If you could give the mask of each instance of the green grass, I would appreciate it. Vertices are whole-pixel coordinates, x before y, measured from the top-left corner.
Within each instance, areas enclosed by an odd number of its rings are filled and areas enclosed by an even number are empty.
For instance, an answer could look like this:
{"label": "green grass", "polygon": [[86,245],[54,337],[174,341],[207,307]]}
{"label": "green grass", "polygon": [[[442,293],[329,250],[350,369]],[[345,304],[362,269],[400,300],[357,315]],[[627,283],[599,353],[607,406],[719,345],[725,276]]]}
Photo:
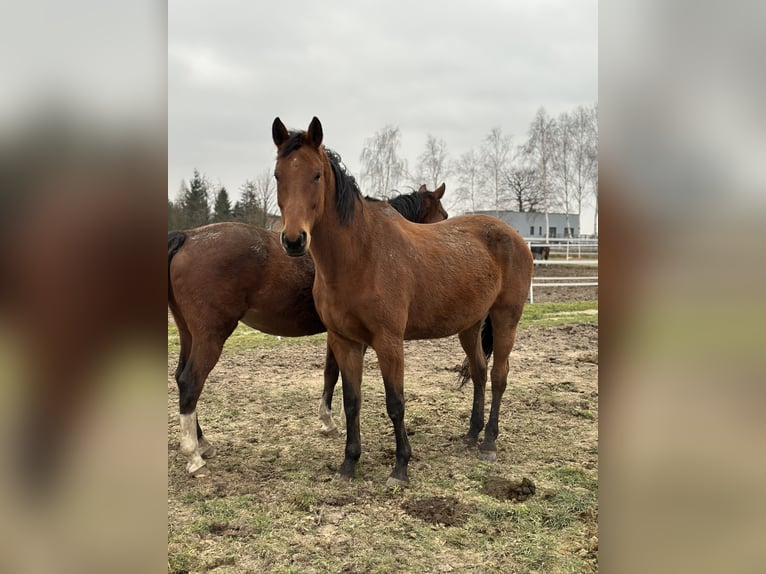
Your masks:
{"label": "green grass", "polygon": [[[598,300],[571,302],[526,304],[519,327],[523,329],[532,326],[550,326],[598,322]],[[308,343],[323,347],[326,342],[326,333],[306,337],[294,338],[280,338],[257,331],[240,323],[224,345],[224,352],[237,353],[258,348],[275,348],[280,346],[301,343]],[[178,353],[180,349],[179,337],[177,327],[173,322],[169,321],[168,326],[168,353]]]}
{"label": "green grass", "polygon": [[[281,338],[261,332],[239,323],[236,329],[227,340],[224,346],[224,352],[237,353],[258,348],[275,348],[280,346],[301,343],[308,343],[323,347],[326,342],[326,333],[297,338]],[[177,326],[169,320],[168,327],[168,353],[178,353],[180,349],[180,342]]]}
{"label": "green grass", "polygon": [[598,300],[593,300],[571,302],[526,304],[520,324],[521,329],[531,326],[548,326],[598,322]]}

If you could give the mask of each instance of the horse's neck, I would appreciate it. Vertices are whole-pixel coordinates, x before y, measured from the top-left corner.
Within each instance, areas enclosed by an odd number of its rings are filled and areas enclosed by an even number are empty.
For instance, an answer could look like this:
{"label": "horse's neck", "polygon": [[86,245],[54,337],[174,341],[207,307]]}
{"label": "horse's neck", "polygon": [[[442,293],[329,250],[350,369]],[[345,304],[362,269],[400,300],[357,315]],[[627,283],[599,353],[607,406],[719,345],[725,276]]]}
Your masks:
{"label": "horse's neck", "polygon": [[353,217],[345,225],[341,223],[335,210],[333,197],[329,208],[324,215],[321,221],[317,223],[312,231],[312,237],[310,248],[318,273],[328,278],[349,274],[349,268],[358,268],[361,262],[365,261],[365,254],[369,253],[369,244],[372,240],[370,224],[367,220],[368,214],[361,205],[357,205]]}

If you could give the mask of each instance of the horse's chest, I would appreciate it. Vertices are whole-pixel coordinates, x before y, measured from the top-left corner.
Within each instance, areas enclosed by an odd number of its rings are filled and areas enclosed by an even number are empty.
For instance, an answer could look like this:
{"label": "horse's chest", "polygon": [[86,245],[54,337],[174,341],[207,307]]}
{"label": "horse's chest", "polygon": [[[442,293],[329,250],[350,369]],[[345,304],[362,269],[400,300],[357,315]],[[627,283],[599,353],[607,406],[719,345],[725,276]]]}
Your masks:
{"label": "horse's chest", "polygon": [[369,331],[365,326],[370,313],[374,297],[360,296],[359,292],[346,288],[319,287],[314,289],[315,304],[318,312],[327,329],[341,334],[351,339],[365,341]]}

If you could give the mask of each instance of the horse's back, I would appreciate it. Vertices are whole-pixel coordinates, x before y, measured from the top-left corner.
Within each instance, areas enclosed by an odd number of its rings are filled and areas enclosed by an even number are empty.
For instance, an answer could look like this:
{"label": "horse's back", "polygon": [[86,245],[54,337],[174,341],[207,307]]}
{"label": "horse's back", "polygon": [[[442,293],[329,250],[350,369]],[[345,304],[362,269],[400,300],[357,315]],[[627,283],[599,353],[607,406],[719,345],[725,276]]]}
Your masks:
{"label": "horse's back", "polygon": [[463,215],[428,226],[408,226],[413,253],[409,256],[412,260],[400,264],[407,272],[398,278],[398,284],[409,296],[405,338],[412,339],[443,337],[462,331],[483,318],[492,307],[497,305],[519,307],[523,306],[528,292],[532,269],[532,258],[527,245],[515,230],[498,219],[483,215]]}
{"label": "horse's back", "polygon": [[185,231],[186,239],[182,248],[178,250],[171,263],[171,280],[176,279],[183,281],[184,277],[193,277],[204,282],[223,280],[226,276],[231,281],[234,272],[249,272],[267,263],[270,254],[276,247],[272,232],[245,224],[233,222],[225,222],[207,225]]}
{"label": "horse's back", "polygon": [[316,313],[311,292],[314,273],[313,263],[309,257],[291,259],[282,251],[278,233],[254,226],[236,222],[223,222],[204,226],[186,231],[186,240],[171,262],[170,277],[177,305],[194,314],[192,321],[207,325],[218,322],[242,321],[252,327],[267,333],[285,336],[300,336],[321,332],[324,328]]}
{"label": "horse's back", "polygon": [[503,267],[508,265],[515,270],[526,272],[532,269],[532,259],[530,251],[525,241],[516,230],[498,218],[482,214],[465,214],[429,226],[459,249],[461,240],[472,257],[480,257],[483,249],[493,260]]}

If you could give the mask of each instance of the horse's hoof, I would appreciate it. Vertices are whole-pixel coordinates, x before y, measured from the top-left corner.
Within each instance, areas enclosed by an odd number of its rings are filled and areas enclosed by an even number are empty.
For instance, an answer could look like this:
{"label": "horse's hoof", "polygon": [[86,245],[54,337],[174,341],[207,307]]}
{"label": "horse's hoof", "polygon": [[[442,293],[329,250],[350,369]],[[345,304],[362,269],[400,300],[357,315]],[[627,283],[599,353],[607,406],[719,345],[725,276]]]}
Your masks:
{"label": "horse's hoof", "polygon": [[190,471],[189,474],[192,478],[202,478],[206,477],[210,475],[210,471],[205,464],[203,466],[193,471]]}
{"label": "horse's hoof", "polygon": [[347,482],[345,483],[351,482],[352,478],[352,477],[340,473],[336,473],[334,476],[334,480],[338,482]]}
{"label": "horse's hoof", "polygon": [[491,462],[495,462],[497,459],[497,455],[496,451],[489,451],[478,449],[478,457],[483,460]]}
{"label": "horse's hoof", "polygon": [[320,429],[320,433],[324,436],[331,438],[338,438],[340,437],[340,433],[337,427],[333,427],[333,428],[326,429],[324,428]]}
{"label": "horse's hoof", "polygon": [[409,485],[409,479],[402,480],[391,476],[386,480],[386,487],[390,489],[403,488]]}
{"label": "horse's hoof", "polygon": [[211,445],[209,445],[202,453],[201,451],[201,455],[203,459],[208,459],[212,458],[217,454],[217,450],[215,446]]}
{"label": "horse's hoof", "polygon": [[478,445],[478,437],[468,436],[470,435],[466,435],[462,437],[462,442],[466,449],[475,449]]}

